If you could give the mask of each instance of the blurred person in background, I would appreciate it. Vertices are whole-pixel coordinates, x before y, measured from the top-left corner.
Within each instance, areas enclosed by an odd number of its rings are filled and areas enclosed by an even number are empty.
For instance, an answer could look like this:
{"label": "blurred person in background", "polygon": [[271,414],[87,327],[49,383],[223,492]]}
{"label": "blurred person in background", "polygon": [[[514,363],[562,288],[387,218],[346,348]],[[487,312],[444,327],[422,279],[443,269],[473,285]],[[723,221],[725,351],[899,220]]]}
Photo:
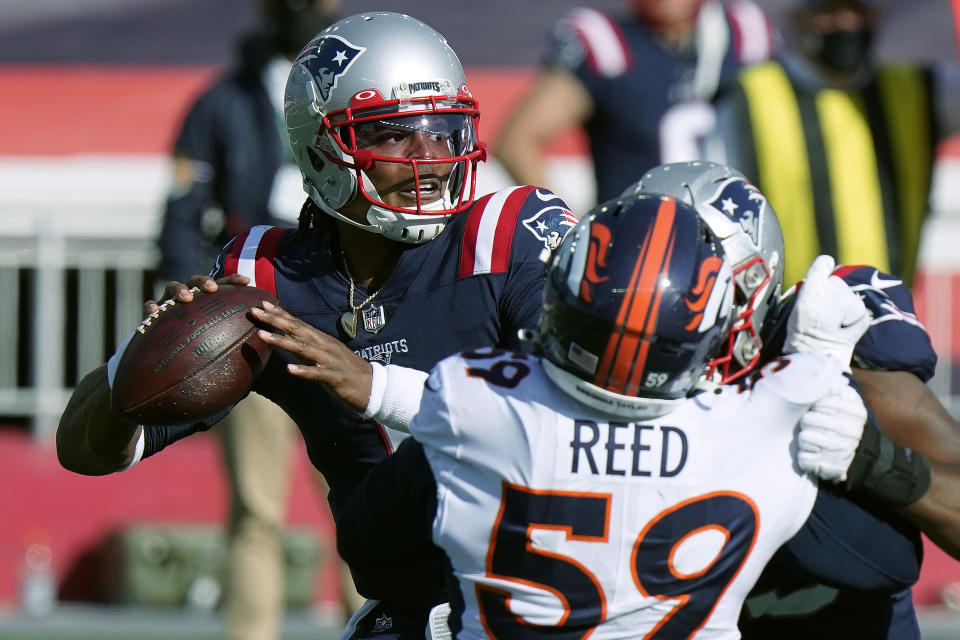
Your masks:
{"label": "blurred person in background", "polygon": [[783,53],[777,60],[743,70],[737,82],[717,96],[718,136],[724,153],[716,158],[743,171],[769,198],[792,245],[786,264],[785,285],[796,283],[813,257],[824,252],[844,264],[869,264],[910,283],[915,273],[922,226],[928,211],[935,147],[945,133],[959,130],[957,109],[943,108],[949,103],[956,104],[956,86],[946,68],[924,68],[909,64],[877,63],[873,42],[883,6],[871,0],[799,0],[788,12]]}
{"label": "blurred person in background", "polygon": [[769,60],[773,41],[766,16],[758,6],[745,0],[722,2],[715,0],[628,0],[625,13],[613,17],[592,8],[576,8],[554,27],[541,73],[505,123],[492,152],[518,183],[553,186],[562,194],[562,185],[551,185],[546,172],[546,153],[551,143],[576,126],[585,127],[593,162],[598,202],[614,197],[635,180],[638,172],[662,162],[699,159],[702,140],[715,127],[715,116],[709,102],[719,87],[734,80],[742,65]]}
{"label": "blurred person in background", "polygon": [[[208,272],[222,246],[239,232],[256,225],[296,226],[296,215],[303,200],[302,178],[285,135],[283,120],[283,88],[296,55],[316,33],[332,22],[340,0],[259,0],[260,27],[239,42],[237,61],[192,103],[173,149],[174,175],[160,234],[161,274],[164,280],[182,280],[192,274]],[[228,634],[231,639],[267,640],[279,637],[285,600],[283,535],[296,450],[297,427],[275,403],[252,393],[218,426],[231,493],[225,573],[225,604]],[[345,605],[348,614],[363,601],[354,591],[348,572],[342,572]],[[318,489],[326,494],[322,478],[317,474]]]}

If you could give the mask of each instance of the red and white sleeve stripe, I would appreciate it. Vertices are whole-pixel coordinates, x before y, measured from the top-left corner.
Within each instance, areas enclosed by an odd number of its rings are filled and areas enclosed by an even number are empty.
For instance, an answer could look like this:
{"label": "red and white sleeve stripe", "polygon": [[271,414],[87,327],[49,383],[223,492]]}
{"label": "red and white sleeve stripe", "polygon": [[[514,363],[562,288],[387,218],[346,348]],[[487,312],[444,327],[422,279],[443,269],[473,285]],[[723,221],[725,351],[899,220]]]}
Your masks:
{"label": "red and white sleeve stripe", "polygon": [[223,274],[227,276],[237,274],[249,277],[251,281],[249,285],[263,289],[276,295],[275,268],[276,252],[280,242],[289,229],[264,225],[260,225],[252,228],[235,239],[224,261]]}
{"label": "red and white sleeve stripe", "polygon": [[756,4],[747,0],[737,0],[727,5],[727,14],[734,40],[734,51],[737,61],[742,64],[752,64],[766,61],[771,58],[773,51],[773,36],[771,27],[766,13]]}
{"label": "red and white sleeve stripe", "polygon": [[479,200],[470,211],[464,233],[458,273],[460,277],[493,273],[505,273],[508,269],[511,249],[519,211],[527,197],[535,188],[531,186],[516,186],[500,190]]}
{"label": "red and white sleeve stripe", "polygon": [[592,68],[601,76],[609,78],[620,76],[628,70],[631,64],[631,55],[620,30],[610,17],[598,10],[586,8],[579,8],[571,11],[568,17],[568,23],[581,40]]}

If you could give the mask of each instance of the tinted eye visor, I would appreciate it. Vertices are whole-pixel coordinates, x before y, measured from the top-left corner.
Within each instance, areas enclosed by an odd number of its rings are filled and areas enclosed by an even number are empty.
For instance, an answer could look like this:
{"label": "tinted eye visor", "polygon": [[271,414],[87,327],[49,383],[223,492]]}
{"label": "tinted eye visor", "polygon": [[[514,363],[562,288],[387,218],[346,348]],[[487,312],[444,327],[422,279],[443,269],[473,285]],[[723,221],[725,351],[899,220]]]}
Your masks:
{"label": "tinted eye visor", "polygon": [[476,146],[476,134],[472,117],[458,113],[433,113],[388,117],[366,121],[354,125],[356,148],[372,151],[376,156],[397,157],[426,157],[449,158],[463,155]]}

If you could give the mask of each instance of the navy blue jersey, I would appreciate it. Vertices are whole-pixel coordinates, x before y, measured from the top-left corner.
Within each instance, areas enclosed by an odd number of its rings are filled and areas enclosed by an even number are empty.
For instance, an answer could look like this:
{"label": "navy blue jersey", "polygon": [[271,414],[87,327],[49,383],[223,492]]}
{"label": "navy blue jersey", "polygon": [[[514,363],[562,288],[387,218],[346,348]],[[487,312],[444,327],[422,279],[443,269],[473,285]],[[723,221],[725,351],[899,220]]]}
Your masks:
{"label": "navy blue jersey", "polygon": [[[427,371],[444,356],[472,347],[489,344],[519,348],[518,329],[536,327],[539,316],[543,284],[542,250],[553,247],[577,221],[563,202],[549,191],[527,187],[512,187],[481,198],[468,210],[453,217],[438,238],[423,244],[406,246],[393,275],[376,297],[359,312],[357,337],[350,339],[340,326],[340,318],[348,309],[349,282],[339,267],[342,259],[332,221],[302,243],[294,230],[259,226],[236,238],[219,257],[214,277],[240,273],[252,277],[251,284],[275,293],[281,306],[294,316],[339,339],[367,360],[392,363]],[[330,488],[329,499],[335,520],[350,492],[371,467],[394,451],[402,436],[358,415],[314,383],[287,373],[286,365],[295,361],[294,355],[275,349],[253,389],[277,403],[294,419],[303,434],[310,460],[324,475]],[[365,300],[370,292],[358,286],[353,301]],[[361,574],[365,568],[353,565],[358,584],[367,582]],[[413,588],[407,595],[417,602],[418,595]],[[435,576],[442,585],[442,571]]]}
{"label": "navy blue jersey", "polygon": [[545,62],[546,67],[567,69],[579,80],[592,99],[594,110],[586,126],[596,174],[598,202],[617,196],[644,171],[662,162],[697,159],[699,142],[714,128],[715,115],[707,102],[719,85],[734,81],[739,66],[769,58],[771,34],[762,11],[750,2],[737,2],[722,6],[708,1],[700,18],[708,26],[700,31],[710,35],[697,41],[700,56],[693,50],[679,53],[663,47],[649,27],[633,16],[610,16],[595,9],[580,8],[569,13],[553,30]]}
{"label": "navy blue jersey", "polygon": [[[747,601],[739,621],[744,640],[767,638],[863,638],[893,640],[920,638],[909,589],[904,588],[893,593],[866,593],[834,588],[829,579],[863,578],[877,584],[910,586],[916,579],[923,553],[918,530],[887,510],[878,510],[868,504],[859,505],[822,489],[809,524],[774,557]],[[854,364],[861,368],[912,372],[926,382],[933,375],[936,359],[928,334],[915,315],[912,294],[902,281],[869,266],[840,267],[833,273],[843,278],[861,297],[873,316],[870,327],[855,347]],[[788,318],[797,298],[790,296],[778,310],[777,317],[764,328],[771,333],[764,341],[765,358],[780,354],[785,337]],[[840,538],[838,526],[862,533],[860,539]],[[876,556],[887,559],[882,566],[875,563]]]}
{"label": "navy blue jersey", "polygon": [[[917,625],[908,587],[917,579],[922,551],[915,529],[899,519],[875,512],[871,507],[857,504],[827,487],[820,489],[811,516],[797,535],[777,554],[748,598],[740,624],[744,638],[822,637],[827,638],[916,638]],[[436,483],[424,462],[422,446],[408,441],[398,454],[378,465],[351,495],[338,530],[338,546],[346,559],[367,560],[389,575],[399,557],[419,557],[430,535],[436,508]],[[792,302],[772,324],[782,335]],[[388,594],[389,580],[383,580],[373,587],[381,597]],[[891,330],[879,321],[869,331]],[[901,329],[909,333],[916,325],[905,323]],[[385,520],[395,524],[388,529],[377,525]],[[912,307],[899,292],[902,308]],[[922,361],[931,354],[922,353],[917,356]],[[867,623],[859,616],[870,616]]]}
{"label": "navy blue jersey", "polygon": [[[834,272],[858,293],[873,316],[870,328],[855,347],[853,362],[856,367],[873,370],[909,371],[927,383],[934,375],[937,358],[928,333],[916,315],[911,291],[902,281],[873,267],[859,265],[838,267]],[[764,352],[762,360],[766,361],[779,355],[783,348],[789,316],[795,302],[795,296],[789,295],[777,310],[776,318],[771,318],[764,326]]]}
{"label": "navy blue jersey", "polygon": [[929,335],[916,316],[912,293],[903,281],[869,266],[851,266],[838,268],[834,274],[842,277],[853,290],[858,293],[873,316],[870,328],[857,344],[854,353],[854,364],[861,368],[875,370],[910,371],[926,383],[934,376],[937,359]]}

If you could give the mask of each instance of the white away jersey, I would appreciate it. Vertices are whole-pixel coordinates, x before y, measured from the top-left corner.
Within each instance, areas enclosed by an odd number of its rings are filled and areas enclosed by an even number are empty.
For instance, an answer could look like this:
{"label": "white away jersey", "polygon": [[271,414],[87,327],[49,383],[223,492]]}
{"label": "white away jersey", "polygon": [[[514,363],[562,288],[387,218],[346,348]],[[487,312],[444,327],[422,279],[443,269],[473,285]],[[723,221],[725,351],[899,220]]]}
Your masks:
{"label": "white away jersey", "polygon": [[726,387],[688,399],[664,417],[633,422],[603,414],[575,401],[550,382],[536,357],[485,348],[446,359],[431,372],[420,412],[411,425],[411,434],[422,443],[436,480],[438,502],[432,537],[451,559],[464,601],[460,638],[580,638],[592,630],[591,640],[611,638],[740,638],[735,625],[743,599],[776,549],[799,529],[812,509],[817,490],[814,481],[794,469],[791,453],[795,423],[811,403],[846,384],[836,360],[815,354],[799,354],[772,362],[748,385]]}

